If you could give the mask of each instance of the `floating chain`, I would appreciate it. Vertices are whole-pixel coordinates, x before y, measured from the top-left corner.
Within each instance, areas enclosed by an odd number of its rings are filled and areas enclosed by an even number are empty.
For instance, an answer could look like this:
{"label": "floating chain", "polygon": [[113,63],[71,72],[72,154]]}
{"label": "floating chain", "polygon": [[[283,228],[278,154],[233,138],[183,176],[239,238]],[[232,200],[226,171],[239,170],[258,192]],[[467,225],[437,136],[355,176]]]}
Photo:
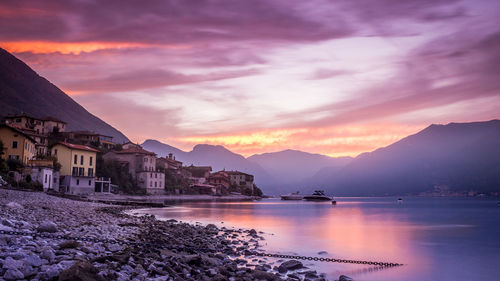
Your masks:
{"label": "floating chain", "polygon": [[[70,240],[86,242],[102,243],[106,243],[124,245],[139,246],[151,248],[155,248],[183,250],[201,251],[206,252],[207,248],[196,248],[187,246],[179,246],[153,243],[137,242],[113,239],[103,239],[88,237],[78,237],[56,234],[40,233],[30,232],[14,231],[0,230],[0,234],[18,236],[30,236],[34,238],[39,237],[60,240]],[[366,261],[365,261],[319,257],[288,255],[276,254],[251,251],[245,251],[245,256],[254,256],[278,258],[289,259],[314,261],[325,262],[373,265],[383,267],[390,267],[401,266],[404,264],[397,263]]]}

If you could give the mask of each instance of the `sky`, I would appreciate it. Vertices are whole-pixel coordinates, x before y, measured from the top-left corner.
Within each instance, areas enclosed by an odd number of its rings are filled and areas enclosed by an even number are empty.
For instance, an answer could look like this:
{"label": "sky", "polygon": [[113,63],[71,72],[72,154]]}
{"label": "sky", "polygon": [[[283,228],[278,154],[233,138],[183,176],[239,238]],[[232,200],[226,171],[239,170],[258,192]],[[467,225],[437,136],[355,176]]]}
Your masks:
{"label": "sky", "polygon": [[121,131],[136,143],[152,138],[188,151],[197,143],[219,144],[243,155],[293,149],[333,156],[353,156],[385,146],[436,123],[482,121],[500,118],[500,0],[457,1],[453,0],[315,0],[302,1],[284,0],[197,1],[193,0],[157,1],[91,1],[87,0],[47,1],[1,0],[0,5],[0,46],[13,53],[91,112]]}

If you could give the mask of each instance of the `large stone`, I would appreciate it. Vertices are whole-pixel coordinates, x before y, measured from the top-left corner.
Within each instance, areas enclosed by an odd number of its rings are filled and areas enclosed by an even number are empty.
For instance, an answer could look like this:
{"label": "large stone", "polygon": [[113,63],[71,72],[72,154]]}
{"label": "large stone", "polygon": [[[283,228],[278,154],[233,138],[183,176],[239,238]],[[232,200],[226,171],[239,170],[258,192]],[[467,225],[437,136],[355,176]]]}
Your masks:
{"label": "large stone", "polygon": [[22,267],[23,265],[23,261],[19,260],[16,260],[9,256],[3,262],[3,268],[6,269],[18,269]]}
{"label": "large stone", "polygon": [[44,248],[40,254],[40,257],[43,259],[45,259],[51,262],[55,259],[56,256],[54,251],[53,250],[49,248]]}
{"label": "large stone", "polygon": [[303,264],[299,261],[295,260],[290,260],[285,262],[284,262],[278,267],[278,271],[281,273],[284,273],[290,270],[294,270],[296,269],[303,268]]}
{"label": "large stone", "polygon": [[338,281],[353,281],[353,279],[349,277],[344,275],[340,275]]}
{"label": "large stone", "polygon": [[59,276],[59,281],[91,281],[102,280],[100,276],[98,275],[98,271],[93,265],[86,261],[79,261],[69,268],[61,272]]}
{"label": "large stone", "polygon": [[0,230],[5,231],[13,231],[13,228],[5,225],[1,225],[0,223]]}
{"label": "large stone", "polygon": [[268,272],[256,270],[255,270],[251,273],[253,277],[253,278],[257,280],[264,280],[271,281],[280,280],[280,278],[274,274]]}
{"label": "large stone", "polygon": [[29,255],[24,258],[25,263],[26,263],[31,266],[38,267],[42,265],[42,261],[39,256],[33,255]]}
{"label": "large stone", "polygon": [[6,204],[7,207],[13,209],[23,209],[24,207],[18,203],[14,202],[10,202]]}
{"label": "large stone", "polygon": [[16,269],[8,269],[3,276],[3,279],[8,280],[17,280],[22,279],[24,278],[24,274],[20,271]]}
{"label": "large stone", "polygon": [[58,231],[57,225],[54,223],[50,221],[45,221],[47,222],[43,222],[37,229],[37,231],[42,232],[46,232],[53,233]]}

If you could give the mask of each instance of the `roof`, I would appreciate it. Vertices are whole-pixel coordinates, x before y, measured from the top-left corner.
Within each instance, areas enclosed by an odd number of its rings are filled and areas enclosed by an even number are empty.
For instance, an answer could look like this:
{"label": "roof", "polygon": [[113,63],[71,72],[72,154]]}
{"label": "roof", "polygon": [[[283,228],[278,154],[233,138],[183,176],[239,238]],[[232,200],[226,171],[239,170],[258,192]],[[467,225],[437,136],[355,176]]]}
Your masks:
{"label": "roof", "polygon": [[0,128],[7,128],[14,132],[18,133],[22,135],[34,143],[36,143],[36,140],[35,140],[30,136],[24,132],[19,129],[4,124],[0,124]]}
{"label": "roof", "polygon": [[95,152],[99,152],[99,150],[97,150],[91,147],[85,145],[73,144],[68,143],[64,142],[60,142],[58,143],[57,143],[53,146],[58,145],[62,145],[68,148],[72,149],[88,151]]}
{"label": "roof", "polygon": [[61,123],[67,124],[67,123],[63,121],[58,119],[51,116],[45,116],[47,117],[40,118],[40,120],[45,121],[51,121]]}
{"label": "roof", "polygon": [[114,153],[121,154],[139,154],[154,155],[152,156],[156,155],[155,153],[145,150],[139,147],[134,146],[130,147],[130,148],[118,151],[113,151]]}
{"label": "roof", "polygon": [[243,172],[237,171],[225,171],[227,174],[232,175],[242,175],[253,176],[251,175]]}

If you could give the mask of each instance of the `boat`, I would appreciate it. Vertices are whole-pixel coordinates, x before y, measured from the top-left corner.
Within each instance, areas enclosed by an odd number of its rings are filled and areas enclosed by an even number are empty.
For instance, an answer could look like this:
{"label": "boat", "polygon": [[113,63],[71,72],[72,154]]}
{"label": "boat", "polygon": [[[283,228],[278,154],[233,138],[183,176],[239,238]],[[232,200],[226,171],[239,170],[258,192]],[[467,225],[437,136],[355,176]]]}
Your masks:
{"label": "boat", "polygon": [[282,201],[283,200],[302,200],[304,196],[299,194],[299,191],[298,191],[294,193],[284,194],[286,195],[280,195]]}
{"label": "boat", "polygon": [[304,196],[304,199],[310,201],[332,201],[333,199],[333,198],[326,195],[325,194],[323,190],[315,190],[312,195],[308,195]]}

